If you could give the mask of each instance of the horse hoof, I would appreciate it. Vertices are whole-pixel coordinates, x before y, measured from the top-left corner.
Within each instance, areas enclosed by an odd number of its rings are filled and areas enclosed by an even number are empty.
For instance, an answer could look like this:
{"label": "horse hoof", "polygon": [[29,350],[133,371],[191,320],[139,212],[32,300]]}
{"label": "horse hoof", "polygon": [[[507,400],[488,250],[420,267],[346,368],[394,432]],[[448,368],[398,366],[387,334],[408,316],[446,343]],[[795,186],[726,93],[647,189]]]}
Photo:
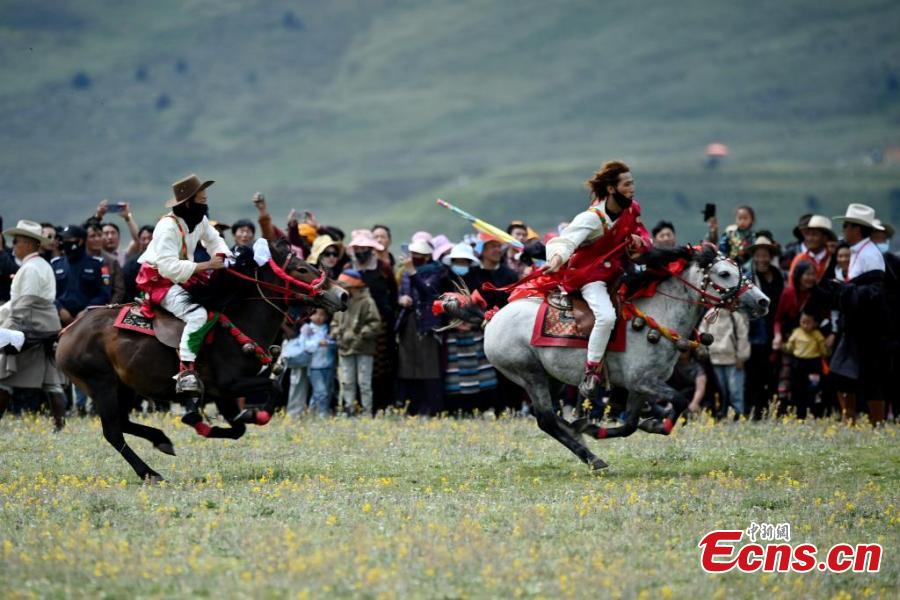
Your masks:
{"label": "horse hoof", "polygon": [[267,424],[270,421],[271,417],[270,413],[263,410],[261,410],[256,412],[255,421],[256,425],[262,426]]}
{"label": "horse hoof", "polygon": [[590,470],[596,472],[608,468],[609,465],[604,461],[597,457],[592,458],[594,459],[590,459],[588,464],[590,468]]}
{"label": "horse hoof", "polygon": [[176,456],[176,453],[172,444],[170,443],[162,443],[154,446],[154,448],[163,453],[172,456]]}

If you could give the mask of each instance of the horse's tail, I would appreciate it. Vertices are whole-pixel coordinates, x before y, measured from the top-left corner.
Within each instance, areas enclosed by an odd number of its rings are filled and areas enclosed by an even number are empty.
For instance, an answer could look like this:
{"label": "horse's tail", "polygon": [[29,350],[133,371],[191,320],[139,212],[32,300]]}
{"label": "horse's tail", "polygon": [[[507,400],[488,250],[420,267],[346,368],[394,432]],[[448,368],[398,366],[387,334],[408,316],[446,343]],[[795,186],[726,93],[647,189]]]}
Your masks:
{"label": "horse's tail", "polygon": [[452,322],[439,330],[443,330],[457,327],[460,323],[467,323],[481,327],[486,319],[487,303],[478,291],[471,293],[466,289],[460,288],[458,292],[450,292],[442,294],[432,305],[432,312],[436,315],[445,314],[452,318]]}

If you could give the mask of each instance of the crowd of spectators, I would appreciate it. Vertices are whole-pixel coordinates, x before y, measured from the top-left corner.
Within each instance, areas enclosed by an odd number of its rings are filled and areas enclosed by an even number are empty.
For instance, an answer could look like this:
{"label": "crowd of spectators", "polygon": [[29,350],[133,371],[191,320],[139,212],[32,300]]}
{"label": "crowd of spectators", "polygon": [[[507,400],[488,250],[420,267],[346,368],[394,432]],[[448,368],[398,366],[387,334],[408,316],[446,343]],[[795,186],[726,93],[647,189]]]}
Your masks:
{"label": "crowd of spectators", "polygon": [[[463,324],[448,329],[446,320],[432,314],[431,305],[440,294],[460,289],[479,290],[491,306],[503,306],[506,295],[484,287],[512,284],[541,263],[543,244],[558,233],[539,234],[522,221],[512,221],[506,231],[526,246],[523,252],[487,234],[469,235],[456,243],[443,234],[420,231],[397,246],[387,225],[375,224],[346,233],[337,227],[320,224],[311,213],[291,213],[283,229],[274,224],[263,195],[251,199],[257,215],[231,224],[211,222],[235,246],[250,246],[258,236],[272,240],[285,236],[298,254],[344,286],[350,294],[348,311],[332,314],[320,308],[298,327],[286,327],[283,356],[288,415],[369,414],[391,407],[416,415],[465,414],[481,411],[528,413],[528,396],[486,362],[481,329]],[[716,243],[772,301],[768,316],[750,321],[743,313],[706,315],[697,328],[714,336],[711,347],[681,354],[670,383],[687,396],[690,414],[708,410],[718,417],[759,419],[793,413],[799,418],[832,416],[851,422],[863,411],[873,423],[900,416],[897,387],[889,385],[888,374],[900,367],[900,317],[897,313],[900,259],[888,249],[894,228],[878,221],[870,208],[852,203],[844,216],[803,215],[787,244],[778,243],[770,231],[760,228],[751,206],[738,207],[734,222],[720,233],[716,217],[709,214],[707,242]],[[45,241],[39,253],[51,266],[56,279],[56,303],[62,325],[70,323],[89,305],[128,302],[137,297],[138,258],[151,241],[154,228],[135,224],[129,204],[101,202],[85,222],[63,227],[42,223]],[[3,240],[0,244],[0,303],[8,300],[11,279],[20,264]],[[679,245],[675,224],[661,220],[652,230],[654,244],[663,248]],[[13,394],[13,409],[33,408],[41,402],[40,390],[21,390]],[[577,402],[571,389],[561,388],[559,396],[563,409]],[[77,393],[72,409],[82,413],[89,411],[88,399]],[[196,261],[204,260],[202,246],[197,248]]]}

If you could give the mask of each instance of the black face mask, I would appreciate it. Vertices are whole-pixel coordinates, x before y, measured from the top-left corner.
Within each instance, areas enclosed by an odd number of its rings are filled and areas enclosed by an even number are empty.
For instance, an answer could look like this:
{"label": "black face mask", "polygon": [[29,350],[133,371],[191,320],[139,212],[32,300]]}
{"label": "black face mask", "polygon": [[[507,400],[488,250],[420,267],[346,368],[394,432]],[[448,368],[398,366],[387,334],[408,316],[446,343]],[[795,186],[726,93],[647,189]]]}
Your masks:
{"label": "black face mask", "polygon": [[355,257],[359,264],[363,264],[367,263],[371,258],[373,254],[373,250],[368,250],[364,251],[355,251]]}
{"label": "black face mask", "polygon": [[429,262],[428,258],[421,257],[414,257],[412,260],[413,265],[417,267],[423,266],[424,265],[428,262]]}
{"label": "black face mask", "polygon": [[84,252],[84,245],[78,240],[64,240],[61,245],[61,247],[67,258],[71,260],[80,258]]}
{"label": "black face mask", "polygon": [[173,208],[173,213],[184,220],[188,226],[190,232],[194,229],[208,214],[209,209],[208,204],[201,204],[191,200]]}

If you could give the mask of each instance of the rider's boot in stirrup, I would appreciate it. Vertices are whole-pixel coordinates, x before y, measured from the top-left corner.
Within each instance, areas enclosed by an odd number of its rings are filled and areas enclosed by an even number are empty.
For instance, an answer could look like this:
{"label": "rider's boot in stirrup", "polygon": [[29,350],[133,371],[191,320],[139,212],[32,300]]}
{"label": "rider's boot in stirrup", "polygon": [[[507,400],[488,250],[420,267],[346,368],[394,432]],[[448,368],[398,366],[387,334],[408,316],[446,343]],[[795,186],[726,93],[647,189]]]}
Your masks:
{"label": "rider's boot in stirrup", "polygon": [[601,376],[603,361],[586,361],[584,377],[578,387],[578,391],[582,397],[593,402],[599,397],[601,389]]}
{"label": "rider's boot in stirrup", "polygon": [[183,423],[192,426],[202,421],[202,417],[198,409],[197,401],[202,395],[202,384],[196,372],[193,367],[193,363],[187,362],[182,362],[180,371],[176,377],[176,397],[182,400],[185,408],[185,413],[181,419]]}

